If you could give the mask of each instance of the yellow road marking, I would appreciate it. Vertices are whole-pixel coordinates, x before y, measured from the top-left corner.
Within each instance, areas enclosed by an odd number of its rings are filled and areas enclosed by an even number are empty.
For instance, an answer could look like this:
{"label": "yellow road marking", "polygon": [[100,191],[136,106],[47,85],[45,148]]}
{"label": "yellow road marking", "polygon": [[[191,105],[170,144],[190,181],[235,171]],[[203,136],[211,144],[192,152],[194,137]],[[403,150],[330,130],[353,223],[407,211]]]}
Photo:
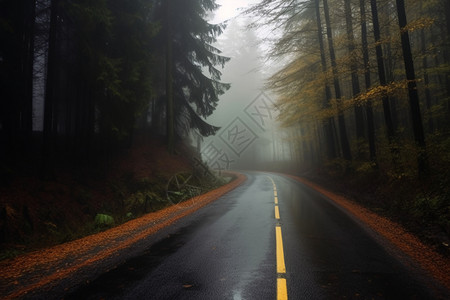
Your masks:
{"label": "yellow road marking", "polygon": [[[281,226],[277,224],[276,229],[276,253],[277,273],[278,275],[286,273],[286,269],[284,257],[284,251],[283,246]],[[288,300],[287,287],[287,283],[285,278],[277,278],[277,300]],[[275,216],[276,220],[280,220],[280,215],[279,211],[277,189],[275,183],[271,177],[267,176],[271,181],[273,185],[275,209]]]}
{"label": "yellow road marking", "polygon": [[280,218],[279,210],[278,206],[275,206],[275,217],[278,221]]}
{"label": "yellow road marking", "polygon": [[284,252],[283,248],[282,235],[281,228],[280,226],[276,226],[276,247],[277,267],[277,273],[281,273],[282,274],[286,273],[286,270],[284,258]]}
{"label": "yellow road marking", "polygon": [[287,294],[287,288],[286,279],[282,278],[277,278],[277,300],[286,300],[288,299]]}

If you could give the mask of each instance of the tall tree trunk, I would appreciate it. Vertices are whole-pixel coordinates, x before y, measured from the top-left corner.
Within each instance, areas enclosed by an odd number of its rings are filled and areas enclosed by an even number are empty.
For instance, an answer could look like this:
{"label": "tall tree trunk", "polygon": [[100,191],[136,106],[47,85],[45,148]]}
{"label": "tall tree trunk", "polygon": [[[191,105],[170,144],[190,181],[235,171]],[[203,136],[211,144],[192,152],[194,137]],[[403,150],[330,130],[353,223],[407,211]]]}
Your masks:
{"label": "tall tree trunk", "polygon": [[29,140],[32,130],[32,112],[33,90],[33,73],[34,51],[34,38],[35,16],[35,1],[26,1],[24,20],[23,50],[22,54],[23,60],[23,70],[22,68],[24,90],[23,88],[22,121],[21,119],[22,125],[21,126],[25,136],[25,141]]}
{"label": "tall tree trunk", "polygon": [[[327,156],[329,159],[333,159],[337,157],[335,143],[332,130],[333,126],[334,118],[330,117],[323,121],[323,125],[325,137],[326,146],[327,150]],[[327,71],[325,52],[322,33],[323,33],[321,20],[320,13],[320,5],[319,0],[314,0],[316,17],[318,34],[318,39],[320,50],[321,64],[322,72],[325,74]],[[330,106],[331,94],[330,88],[327,82],[325,82],[325,97],[323,105],[324,108],[328,108]]]}
{"label": "tall tree trunk", "polygon": [[332,68],[333,77],[335,92],[335,96],[337,101],[338,111],[338,119],[340,138],[343,156],[347,160],[351,160],[352,158],[346,129],[345,120],[342,108],[342,103],[340,86],[337,71],[336,59],[335,54],[330,20],[328,3],[327,0],[323,0],[325,19],[327,30],[327,37],[330,55],[330,59]]}
{"label": "tall tree trunk", "polygon": [[[350,66],[352,86],[352,93],[355,98],[360,92],[360,87],[358,75],[358,69],[356,60],[354,59],[355,55],[355,45],[352,20],[351,1],[349,0],[345,0],[344,3],[345,14],[346,24],[346,31],[348,42],[348,49],[351,61]],[[358,150],[358,156],[362,157],[361,141],[365,140],[364,129],[364,121],[363,110],[361,106],[355,104],[354,108],[356,129],[357,144]]]}
{"label": "tall tree trunk", "polygon": [[[443,0],[444,4],[444,9],[446,25],[446,41],[443,53],[445,63],[449,64],[450,62],[450,8],[450,1],[446,0]],[[445,83],[447,94],[447,109],[448,117],[450,120],[450,72],[445,72]]]}
{"label": "tall tree trunk", "polygon": [[[378,12],[376,0],[370,0],[372,13],[372,18],[373,26],[376,48],[375,47],[378,71],[379,80],[381,86],[386,86],[386,75],[384,66],[382,46],[381,45],[380,29],[378,16]],[[389,101],[388,97],[386,95],[382,97],[383,108],[386,127],[387,131],[387,135],[390,143],[392,144],[394,137],[395,132],[393,124]]]}
{"label": "tall tree trunk", "polygon": [[58,16],[59,0],[52,0],[51,3],[50,24],[48,45],[47,64],[47,74],[45,91],[44,114],[43,141],[43,151],[42,172],[44,177],[53,177],[53,157],[55,132],[54,131],[55,118],[56,90],[57,68],[57,46]]}
{"label": "tall tree trunk", "polygon": [[[395,77],[394,75],[396,59],[393,54],[391,42],[388,42],[383,45],[383,58],[385,66],[386,83],[395,82]],[[398,105],[398,100],[396,96],[390,95],[388,99],[390,110],[394,135],[396,135],[399,126]],[[382,6],[381,13],[381,24],[389,24],[389,21],[392,17],[392,12],[394,7],[390,5],[392,3],[387,3]],[[384,26],[385,36],[389,37],[393,35],[390,31],[390,26]]]}
{"label": "tall tree trunk", "polygon": [[166,49],[166,120],[167,124],[166,129],[166,133],[168,152],[173,155],[174,152],[174,109],[173,105],[174,101],[173,96],[173,48],[172,41],[171,18],[171,0],[166,0],[166,20],[167,24]]}
{"label": "tall tree trunk", "polygon": [[[371,86],[371,79],[369,61],[369,56],[367,36],[367,28],[365,0],[360,0],[361,27],[361,33],[362,47],[363,59],[364,71],[365,85],[367,91]],[[371,100],[369,99],[366,104],[365,107],[367,119],[367,129],[369,144],[369,152],[371,162],[376,162],[375,136],[375,131],[372,104]]]}
{"label": "tall tree trunk", "polygon": [[428,160],[427,156],[425,138],[424,134],[417,87],[414,67],[408,31],[405,28],[407,24],[406,11],[405,12],[404,0],[396,0],[398,19],[400,29],[402,49],[404,61],[406,77],[408,81],[408,90],[413,129],[415,140],[419,148],[418,165],[419,176],[426,176],[428,172]]}
{"label": "tall tree trunk", "polygon": [[157,122],[157,119],[159,115],[156,110],[156,103],[157,99],[155,96],[151,101],[151,131],[154,132],[158,132],[159,130],[159,122]]}
{"label": "tall tree trunk", "polygon": [[29,150],[32,127],[32,98],[33,76],[34,41],[35,5],[34,1],[0,1],[0,33],[2,41],[0,47],[0,125],[0,138],[2,141],[0,147],[0,156],[7,158],[6,163],[13,163],[23,161],[23,155]]}
{"label": "tall tree trunk", "polygon": [[433,116],[431,110],[431,92],[429,86],[428,64],[427,54],[426,52],[426,48],[425,33],[423,28],[420,33],[421,42],[422,54],[423,55],[422,62],[424,85],[425,92],[426,106],[428,114],[428,128],[429,132],[433,132],[434,130]]}
{"label": "tall tree trunk", "polygon": [[447,33],[450,37],[450,1],[446,0],[443,0],[445,6],[444,10],[446,22]]}

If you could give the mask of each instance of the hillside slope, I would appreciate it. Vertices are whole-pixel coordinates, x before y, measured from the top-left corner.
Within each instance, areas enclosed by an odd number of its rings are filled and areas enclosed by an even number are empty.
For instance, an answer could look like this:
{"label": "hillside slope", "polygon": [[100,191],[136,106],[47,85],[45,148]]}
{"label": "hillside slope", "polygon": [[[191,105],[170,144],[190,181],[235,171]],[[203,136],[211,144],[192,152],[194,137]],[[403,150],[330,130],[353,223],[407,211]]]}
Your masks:
{"label": "hillside slope", "polygon": [[[161,208],[168,205],[165,196],[165,187],[170,177],[179,172],[188,172],[192,170],[190,159],[195,151],[184,145],[178,145],[179,153],[175,155],[168,154],[161,138],[141,138],[130,148],[112,156],[102,158],[102,160],[89,165],[69,166],[63,162],[56,167],[54,180],[41,180],[37,176],[16,174],[6,183],[0,186],[0,260],[35,249],[68,241],[115,226],[138,216]],[[112,217],[101,221],[98,215]]]}

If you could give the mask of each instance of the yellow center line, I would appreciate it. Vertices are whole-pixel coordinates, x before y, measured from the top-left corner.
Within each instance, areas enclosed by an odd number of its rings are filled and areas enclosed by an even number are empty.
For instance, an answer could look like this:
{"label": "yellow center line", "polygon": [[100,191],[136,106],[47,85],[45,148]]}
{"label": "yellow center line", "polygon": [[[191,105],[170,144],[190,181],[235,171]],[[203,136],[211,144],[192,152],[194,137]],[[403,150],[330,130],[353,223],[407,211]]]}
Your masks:
{"label": "yellow center line", "polygon": [[286,300],[288,299],[287,294],[287,288],[286,279],[282,278],[277,278],[277,300]]}
{"label": "yellow center line", "polygon": [[[277,272],[278,276],[277,281],[277,300],[287,300],[288,298],[287,287],[287,283],[286,279],[284,275],[286,273],[286,269],[284,257],[284,251],[283,246],[281,226],[276,224],[276,256]],[[276,220],[280,220],[280,215],[279,211],[277,189],[275,183],[271,177],[267,176],[271,181],[273,185],[275,208],[274,206]]]}
{"label": "yellow center line", "polygon": [[278,274],[282,274],[286,273],[286,270],[284,258],[284,254],[282,236],[281,228],[280,226],[276,226],[276,248],[277,268],[277,272]]}

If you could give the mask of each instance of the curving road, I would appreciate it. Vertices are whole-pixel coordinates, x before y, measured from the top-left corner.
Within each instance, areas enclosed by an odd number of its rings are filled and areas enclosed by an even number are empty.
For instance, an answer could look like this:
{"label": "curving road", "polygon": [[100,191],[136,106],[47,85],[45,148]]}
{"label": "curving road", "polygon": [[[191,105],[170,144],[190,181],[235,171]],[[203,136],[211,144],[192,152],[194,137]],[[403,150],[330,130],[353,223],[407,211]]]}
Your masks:
{"label": "curving road", "polygon": [[328,200],[298,182],[276,174],[248,172],[246,182],[218,200],[165,229],[165,237],[151,244],[145,252],[72,292],[64,299],[287,299],[433,299],[433,295],[416,278],[414,274],[386,252],[363,227]]}

